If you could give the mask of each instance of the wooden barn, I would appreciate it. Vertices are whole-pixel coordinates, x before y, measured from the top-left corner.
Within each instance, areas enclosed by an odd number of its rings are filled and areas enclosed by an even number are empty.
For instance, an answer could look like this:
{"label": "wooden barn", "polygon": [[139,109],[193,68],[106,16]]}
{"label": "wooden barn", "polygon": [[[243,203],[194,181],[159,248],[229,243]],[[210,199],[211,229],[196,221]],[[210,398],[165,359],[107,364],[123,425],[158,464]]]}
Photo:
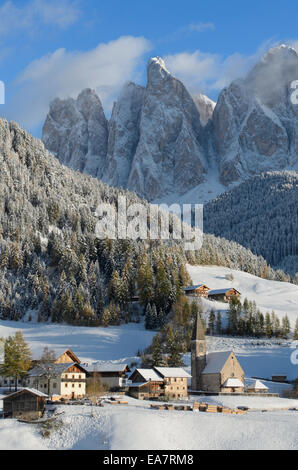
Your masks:
{"label": "wooden barn", "polygon": [[208,297],[210,300],[214,300],[224,302],[229,302],[230,300],[231,299],[236,297],[237,299],[241,294],[234,288],[225,288],[227,289],[222,289],[210,290],[208,293]]}
{"label": "wooden barn", "polygon": [[3,398],[3,414],[4,418],[13,418],[29,420],[36,420],[42,416],[45,408],[45,401],[47,397],[44,393],[34,389],[25,388]]}
{"label": "wooden barn", "polygon": [[129,380],[132,382],[129,386],[129,394],[135,398],[140,399],[144,399],[157,398],[165,395],[164,384],[164,380],[155,370],[151,369],[137,369],[130,375]]}
{"label": "wooden barn", "polygon": [[192,286],[184,287],[184,291],[185,295],[189,296],[204,297],[208,297],[208,293],[210,289],[204,284],[198,284],[194,286]]}

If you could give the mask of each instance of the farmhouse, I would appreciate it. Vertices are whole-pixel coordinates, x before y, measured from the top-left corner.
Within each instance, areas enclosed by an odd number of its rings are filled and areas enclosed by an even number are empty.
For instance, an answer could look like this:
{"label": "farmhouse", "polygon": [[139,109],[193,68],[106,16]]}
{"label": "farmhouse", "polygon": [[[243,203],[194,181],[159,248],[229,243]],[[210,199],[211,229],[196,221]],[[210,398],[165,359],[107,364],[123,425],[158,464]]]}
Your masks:
{"label": "farmhouse", "polygon": [[190,296],[205,297],[207,298],[208,297],[208,293],[210,289],[204,284],[198,284],[194,286],[189,286],[184,288],[184,291],[185,295]]}
{"label": "farmhouse", "polygon": [[45,407],[45,402],[47,395],[37,390],[33,389],[25,388],[9,395],[3,398],[3,414],[4,418],[14,418],[30,420],[34,420],[40,418],[43,414]]}
{"label": "farmhouse", "polygon": [[135,371],[130,375],[129,380],[131,382],[129,385],[129,394],[135,398],[140,399],[144,399],[157,398],[164,395],[164,382],[162,377],[153,369],[135,369]]}
{"label": "farmhouse", "polygon": [[88,377],[97,377],[102,384],[107,384],[110,389],[118,389],[126,386],[127,374],[131,371],[127,364],[119,363],[121,364],[103,364],[95,363],[86,367]]}
{"label": "farmhouse", "polygon": [[236,289],[232,288],[225,288],[227,289],[222,289],[210,290],[208,293],[208,298],[211,300],[221,301],[224,302],[228,302],[233,298],[238,298],[241,294]]}
{"label": "farmhouse", "polygon": [[63,398],[73,399],[85,397],[86,391],[86,371],[79,363],[72,363],[62,363],[40,364],[34,367],[28,374],[27,385],[40,391],[45,392],[49,395],[57,395]]}
{"label": "farmhouse", "polygon": [[180,368],[155,367],[154,368],[163,379],[164,381],[164,385],[165,395],[171,398],[182,398],[188,396],[188,379],[190,376],[184,369]]}
{"label": "farmhouse", "polygon": [[192,390],[197,391],[220,392],[244,392],[244,372],[233,351],[214,352],[206,354],[206,340],[204,330],[201,319],[200,314],[198,313],[191,342],[191,354]]}
{"label": "farmhouse", "polygon": [[152,369],[136,369],[129,378],[131,382],[129,386],[129,393],[134,397],[140,399],[144,399],[157,398],[165,395],[171,399],[183,398],[188,396],[187,383],[187,379],[191,376],[181,368],[173,368],[155,367]]}

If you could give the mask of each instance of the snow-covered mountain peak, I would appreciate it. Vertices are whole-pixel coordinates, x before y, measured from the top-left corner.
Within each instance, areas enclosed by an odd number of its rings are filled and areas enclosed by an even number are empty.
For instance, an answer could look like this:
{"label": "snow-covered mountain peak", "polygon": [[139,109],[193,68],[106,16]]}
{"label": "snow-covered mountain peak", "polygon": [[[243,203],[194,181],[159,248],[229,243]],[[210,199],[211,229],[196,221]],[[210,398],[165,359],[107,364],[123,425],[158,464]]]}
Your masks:
{"label": "snow-covered mountain peak", "polygon": [[165,63],[162,58],[158,57],[154,57],[149,60],[147,70],[147,74],[148,86],[157,87],[158,87],[163,80],[165,80],[171,76],[170,72],[167,69]]}

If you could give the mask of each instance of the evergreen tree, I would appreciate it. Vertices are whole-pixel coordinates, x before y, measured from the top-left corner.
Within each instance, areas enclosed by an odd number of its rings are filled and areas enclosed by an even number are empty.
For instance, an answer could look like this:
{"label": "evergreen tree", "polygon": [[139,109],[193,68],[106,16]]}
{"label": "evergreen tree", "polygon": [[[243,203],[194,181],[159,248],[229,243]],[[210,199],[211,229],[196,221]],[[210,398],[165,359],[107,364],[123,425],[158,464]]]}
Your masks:
{"label": "evergreen tree", "polygon": [[212,308],[209,314],[208,328],[210,336],[211,335],[213,335],[215,331],[215,312]]}
{"label": "evergreen tree", "polygon": [[298,317],[296,320],[294,332],[294,339],[297,340],[298,340]]}

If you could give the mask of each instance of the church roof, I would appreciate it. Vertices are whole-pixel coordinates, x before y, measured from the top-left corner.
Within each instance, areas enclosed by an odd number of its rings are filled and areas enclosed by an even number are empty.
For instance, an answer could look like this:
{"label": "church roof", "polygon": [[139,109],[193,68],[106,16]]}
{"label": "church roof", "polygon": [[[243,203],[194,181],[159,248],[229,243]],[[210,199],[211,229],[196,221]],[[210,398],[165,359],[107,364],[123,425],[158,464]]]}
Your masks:
{"label": "church roof", "polygon": [[205,333],[201,318],[200,313],[197,313],[197,317],[195,323],[193,331],[192,340],[205,340]]}
{"label": "church roof", "polygon": [[207,358],[207,364],[204,370],[203,369],[203,374],[220,373],[231,354],[233,352],[231,351],[223,351],[219,352],[214,352],[208,353]]}

